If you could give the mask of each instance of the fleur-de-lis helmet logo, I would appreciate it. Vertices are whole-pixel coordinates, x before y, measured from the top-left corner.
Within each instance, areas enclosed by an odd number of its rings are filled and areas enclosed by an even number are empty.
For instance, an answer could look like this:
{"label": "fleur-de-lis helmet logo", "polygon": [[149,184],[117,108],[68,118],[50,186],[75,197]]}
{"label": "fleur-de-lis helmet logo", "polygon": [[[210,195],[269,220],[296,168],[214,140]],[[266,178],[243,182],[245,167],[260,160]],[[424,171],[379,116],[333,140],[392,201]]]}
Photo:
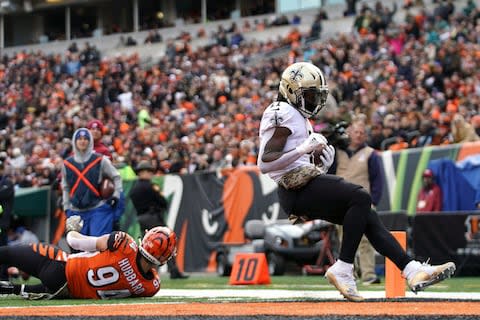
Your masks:
{"label": "fleur-de-lis helmet logo", "polygon": [[293,81],[297,82],[303,79],[304,77],[303,73],[301,71],[302,68],[300,67],[299,69],[293,70],[290,71],[290,80]]}

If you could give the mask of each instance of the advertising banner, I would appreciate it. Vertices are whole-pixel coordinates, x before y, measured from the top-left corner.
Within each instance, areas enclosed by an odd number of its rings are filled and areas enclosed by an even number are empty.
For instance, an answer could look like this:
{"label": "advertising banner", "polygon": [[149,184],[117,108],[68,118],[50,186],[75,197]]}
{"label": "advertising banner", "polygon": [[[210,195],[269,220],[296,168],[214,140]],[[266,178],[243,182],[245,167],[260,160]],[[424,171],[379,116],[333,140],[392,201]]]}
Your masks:
{"label": "advertising banner", "polygon": [[414,250],[417,259],[424,261],[430,259],[430,263],[435,264],[440,264],[449,261],[454,261],[457,265],[457,274],[466,275],[480,275],[480,236],[479,227],[480,215],[473,213],[469,214],[447,213],[439,214],[424,214],[415,216],[413,222],[412,231]]}

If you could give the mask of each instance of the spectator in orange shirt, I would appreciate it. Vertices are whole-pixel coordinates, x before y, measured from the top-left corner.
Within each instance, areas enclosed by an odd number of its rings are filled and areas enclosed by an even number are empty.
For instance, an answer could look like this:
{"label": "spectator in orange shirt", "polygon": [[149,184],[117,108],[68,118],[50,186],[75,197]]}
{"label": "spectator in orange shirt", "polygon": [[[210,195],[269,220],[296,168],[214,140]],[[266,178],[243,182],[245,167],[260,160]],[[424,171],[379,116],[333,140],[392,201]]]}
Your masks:
{"label": "spectator in orange shirt", "polygon": [[435,212],[442,211],[442,192],[439,186],[435,183],[434,179],[434,175],[431,169],[426,169],[423,173],[423,185],[419,192],[418,197],[416,211],[417,213],[428,212]]}
{"label": "spectator in orange shirt", "polygon": [[295,27],[291,29],[286,38],[286,42],[287,44],[291,44],[299,42],[301,40],[302,36],[298,28],[296,27]]}

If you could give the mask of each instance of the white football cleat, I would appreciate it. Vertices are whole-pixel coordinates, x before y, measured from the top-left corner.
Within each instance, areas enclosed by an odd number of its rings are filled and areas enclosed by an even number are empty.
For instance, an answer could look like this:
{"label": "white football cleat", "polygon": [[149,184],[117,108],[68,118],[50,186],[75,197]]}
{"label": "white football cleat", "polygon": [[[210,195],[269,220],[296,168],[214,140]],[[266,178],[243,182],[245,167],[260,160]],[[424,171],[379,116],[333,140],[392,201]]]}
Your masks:
{"label": "white football cleat", "polygon": [[339,260],[329,268],[325,274],[325,276],[328,280],[330,284],[334,285],[344,297],[350,301],[357,302],[362,301],[365,299],[358,293],[353,273],[353,265],[351,270],[341,270],[345,267],[339,267]]}
{"label": "white football cleat", "polygon": [[407,283],[412,292],[417,293],[418,291],[422,291],[426,288],[430,286],[440,282],[450,277],[455,273],[456,267],[453,262],[448,262],[444,264],[440,265],[431,265],[427,263],[421,263],[417,261],[412,262],[416,268],[408,278],[407,276]]}

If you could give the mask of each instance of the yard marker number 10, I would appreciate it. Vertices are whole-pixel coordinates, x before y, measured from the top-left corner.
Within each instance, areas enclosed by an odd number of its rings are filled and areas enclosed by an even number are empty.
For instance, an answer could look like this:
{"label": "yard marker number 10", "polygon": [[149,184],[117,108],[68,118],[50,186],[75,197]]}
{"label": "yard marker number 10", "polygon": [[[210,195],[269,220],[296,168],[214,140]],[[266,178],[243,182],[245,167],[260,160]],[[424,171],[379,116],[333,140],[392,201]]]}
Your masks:
{"label": "yard marker number 10", "polygon": [[250,257],[246,258],[241,258],[239,261],[239,270],[237,274],[237,281],[240,281],[240,278],[242,278],[246,281],[252,281],[254,277],[258,262],[258,257]]}
{"label": "yard marker number 10", "polygon": [[245,284],[267,284],[271,283],[268,269],[268,265],[264,253],[240,253],[235,256],[235,260],[233,265],[229,283],[232,285]]}

